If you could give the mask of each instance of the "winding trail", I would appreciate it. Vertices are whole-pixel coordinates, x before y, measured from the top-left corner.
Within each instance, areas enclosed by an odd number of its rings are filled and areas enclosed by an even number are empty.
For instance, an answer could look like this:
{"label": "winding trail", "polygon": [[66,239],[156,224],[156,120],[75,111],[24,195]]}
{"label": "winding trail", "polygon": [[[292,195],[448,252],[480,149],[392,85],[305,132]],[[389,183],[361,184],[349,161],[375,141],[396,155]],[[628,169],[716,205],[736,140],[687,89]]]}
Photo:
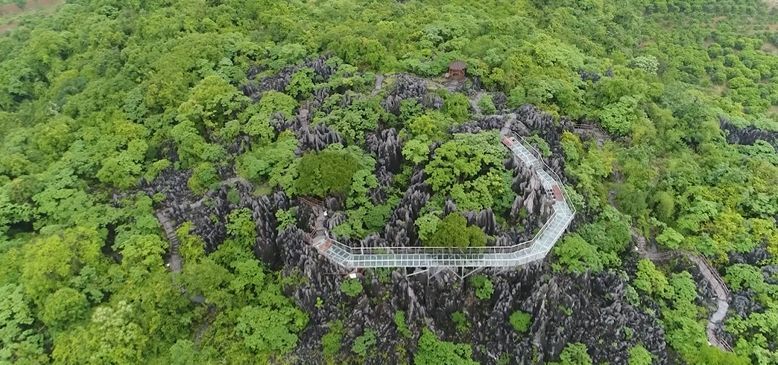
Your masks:
{"label": "winding trail", "polygon": [[725,351],[732,351],[731,346],[725,341],[717,337],[716,333],[716,329],[722,322],[725,317],[728,310],[730,293],[725,283],[719,274],[705,258],[688,252],[659,252],[655,250],[648,250],[646,246],[646,239],[632,226],[632,237],[638,243],[636,248],[640,256],[655,262],[663,261],[679,255],[682,255],[695,264],[702,275],[714,291],[717,308],[710,316],[706,328],[706,332],[709,343]]}
{"label": "winding trail", "polygon": [[[169,260],[168,264],[171,271],[178,274],[182,271],[183,261],[179,251],[180,243],[176,234],[176,228],[175,223],[170,220],[166,213],[169,210],[163,209],[159,209],[155,211],[155,216],[162,227],[169,244]],[[233,177],[220,182],[218,186],[219,188],[226,185],[232,185],[236,183],[251,187],[252,186],[250,182],[241,177]],[[198,209],[211,195],[206,194],[195,202],[188,204],[188,209]]]}
{"label": "winding trail", "polygon": [[713,345],[727,351],[733,351],[729,344],[717,337],[715,331],[726,315],[729,305],[728,301],[730,293],[722,279],[716,270],[712,268],[709,262],[702,257],[686,253],[685,256],[690,260],[695,263],[702,274],[714,290],[718,306],[716,311],[712,313],[707,323],[706,330],[708,337],[708,341]]}
{"label": "winding trail", "polygon": [[378,94],[382,88],[383,83],[385,76],[382,74],[377,74],[376,76],[374,88],[371,94],[372,95],[374,96]]}
{"label": "winding trail", "polygon": [[170,257],[169,264],[170,270],[175,273],[180,273],[182,269],[182,259],[179,250],[180,243],[177,237],[174,225],[161,210],[157,210],[155,214],[164,231],[169,243],[169,253]]}

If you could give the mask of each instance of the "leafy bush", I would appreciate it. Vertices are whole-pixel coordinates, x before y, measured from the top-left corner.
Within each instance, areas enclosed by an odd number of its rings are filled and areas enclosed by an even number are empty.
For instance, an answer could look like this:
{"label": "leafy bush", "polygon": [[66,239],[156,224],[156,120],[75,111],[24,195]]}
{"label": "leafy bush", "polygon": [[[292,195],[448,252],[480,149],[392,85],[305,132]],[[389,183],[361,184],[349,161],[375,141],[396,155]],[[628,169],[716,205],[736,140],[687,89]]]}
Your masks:
{"label": "leafy bush", "polygon": [[482,114],[493,114],[496,112],[496,108],[493,102],[491,95],[487,94],[484,94],[478,102],[478,106],[481,110]]}
{"label": "leafy bush", "polygon": [[454,323],[456,330],[460,333],[464,333],[468,331],[470,326],[468,320],[465,315],[462,311],[456,311],[451,314],[451,319]]}
{"label": "leafy bush", "polygon": [[340,286],[340,290],[345,294],[350,297],[356,297],[360,295],[363,291],[363,287],[359,279],[347,279],[342,282]]}
{"label": "leafy bush", "polygon": [[596,247],[592,246],[579,235],[574,233],[566,236],[556,245],[553,250],[559,261],[553,265],[556,270],[561,270],[563,267],[572,272],[577,273],[581,273],[589,270],[593,272],[597,272],[602,270],[604,266]]}
{"label": "leafy bush", "polygon": [[588,350],[587,346],[581,343],[574,343],[572,344],[567,344],[560,355],[560,361],[549,364],[552,365],[592,365],[592,361],[590,356],[588,354]]}
{"label": "leafy bush", "polygon": [[342,321],[336,321],[329,324],[329,329],[327,333],[321,339],[324,357],[330,359],[333,357],[339,352],[342,344],[343,330],[343,325]]}
{"label": "leafy bush", "polygon": [[[486,235],[479,227],[473,226],[467,226],[467,222],[465,218],[457,213],[451,213],[435,225],[435,231],[425,243],[426,246],[435,247],[480,247],[486,245]],[[426,230],[427,220],[422,221],[422,228]],[[431,219],[430,224],[435,222]]]}
{"label": "leafy bush", "polygon": [[439,340],[429,329],[424,329],[418,341],[418,350],[413,360],[415,365],[477,365],[478,363],[472,360],[472,348],[467,344],[458,344]]}
{"label": "leafy bush", "polygon": [[638,289],[651,296],[669,299],[673,294],[673,289],[670,285],[665,275],[660,271],[656,267],[650,260],[642,259],[638,262],[636,276],[632,283],[633,286]]}
{"label": "leafy bush", "polygon": [[367,355],[368,350],[373,347],[376,343],[376,332],[373,330],[366,330],[363,334],[356,338],[352,346],[352,352],[353,352],[363,358]]}
{"label": "leafy bush", "polygon": [[472,276],[470,280],[471,284],[475,289],[475,293],[477,298],[481,300],[486,300],[490,299],[492,294],[494,290],[493,285],[491,281],[487,276],[481,274]]}
{"label": "leafy bush", "polygon": [[530,314],[522,311],[515,311],[509,316],[509,321],[511,325],[516,332],[523,333],[527,332],[531,324],[532,318]]}
{"label": "leafy bush", "polygon": [[295,226],[296,220],[295,211],[291,209],[284,210],[279,208],[275,215],[277,222],[277,229],[279,233],[287,229]]}
{"label": "leafy bush", "polygon": [[461,93],[450,93],[445,96],[443,110],[446,114],[457,122],[464,122],[470,117],[470,105],[467,96]]}
{"label": "leafy bush", "polygon": [[409,338],[413,335],[412,334],[406,322],[406,317],[404,311],[396,311],[394,317],[394,322],[398,332],[402,337]]}
{"label": "leafy bush", "polygon": [[628,365],[650,365],[654,362],[650,352],[642,345],[638,344],[629,350],[629,356]]}

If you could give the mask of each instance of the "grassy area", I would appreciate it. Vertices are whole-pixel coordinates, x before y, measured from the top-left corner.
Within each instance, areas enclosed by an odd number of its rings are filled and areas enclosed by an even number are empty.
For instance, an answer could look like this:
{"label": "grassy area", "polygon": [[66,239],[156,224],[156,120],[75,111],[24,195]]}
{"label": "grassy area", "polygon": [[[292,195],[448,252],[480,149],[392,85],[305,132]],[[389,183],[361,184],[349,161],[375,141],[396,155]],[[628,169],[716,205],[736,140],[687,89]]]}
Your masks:
{"label": "grassy area", "polygon": [[21,17],[40,11],[52,11],[58,6],[64,3],[64,0],[0,0],[0,34],[11,30],[18,26]]}

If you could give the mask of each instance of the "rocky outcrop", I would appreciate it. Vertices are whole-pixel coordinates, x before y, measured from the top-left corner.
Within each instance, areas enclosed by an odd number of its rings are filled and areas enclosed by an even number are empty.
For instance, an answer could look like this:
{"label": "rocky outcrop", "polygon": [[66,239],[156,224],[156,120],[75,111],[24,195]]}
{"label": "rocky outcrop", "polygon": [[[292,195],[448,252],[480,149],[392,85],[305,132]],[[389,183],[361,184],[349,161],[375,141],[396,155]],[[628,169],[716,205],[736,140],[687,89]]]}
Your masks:
{"label": "rocky outcrop", "polygon": [[721,128],[724,132],[728,143],[734,144],[753,145],[756,141],[761,140],[770,144],[774,149],[778,150],[778,132],[760,129],[753,126],[748,126],[740,128],[728,120],[722,117],[719,118]]}
{"label": "rocky outcrop", "polygon": [[[427,84],[427,80],[407,74],[400,74],[396,76],[394,86],[384,99],[381,104],[387,111],[396,115],[400,115],[400,102],[408,99],[416,100],[418,103],[426,105],[431,103],[435,104],[435,98],[425,98],[428,91]],[[439,106],[442,107],[442,99]]]}
{"label": "rocky outcrop", "polygon": [[331,65],[327,63],[328,56],[323,56],[306,61],[304,64],[300,65],[286,67],[272,75],[264,77],[256,81],[256,77],[266,69],[261,66],[252,66],[247,73],[247,77],[249,81],[242,86],[243,93],[255,101],[259,100],[264,92],[273,90],[283,92],[291,81],[292,76],[301,69],[308,68],[313,70],[315,79],[319,81],[326,80],[334,74],[335,70]]}
{"label": "rocky outcrop", "polygon": [[401,200],[392,213],[390,218],[385,226],[383,235],[389,247],[418,246],[418,236],[415,221],[418,217],[422,208],[430,198],[431,194],[431,188],[424,182],[424,170],[417,166],[413,174],[409,185]]}
{"label": "rocky outcrop", "polygon": [[[656,356],[655,364],[668,363],[663,330],[655,318],[628,304],[625,298],[625,278],[611,273],[579,276],[557,273],[541,263],[504,271],[484,271],[494,285],[494,293],[486,301],[476,298],[471,282],[450,271],[432,271],[422,274],[413,269],[377,270],[360,273],[365,293],[355,298],[346,297],[339,288],[346,275],[307,243],[306,237],[314,225],[318,209],[278,192],[255,197],[253,187],[226,169],[220,171],[224,182],[203,197],[194,196],[185,186],[189,173],[170,170],[162,172],[154,182],[143,187],[148,194],[163,193],[167,197],[159,206],[173,227],[187,221],[192,222],[194,233],[202,236],[210,252],[226,239],[226,217],[236,209],[249,209],[257,231],[254,254],[285,277],[303,278],[284,288],[286,294],[310,316],[309,324],[300,335],[295,354],[300,364],[323,364],[321,340],[335,320],[343,321],[342,355],[348,355],[356,338],[369,329],[377,332],[377,344],[364,364],[411,363],[422,328],[429,328],[443,339],[472,344],[475,360],[492,365],[502,358],[518,365],[554,361],[567,343],[578,342],[586,344],[595,363],[627,364],[628,349],[640,342]],[[511,188],[516,195],[505,226],[492,209],[463,213],[469,224],[476,225],[495,238],[494,245],[511,245],[528,239],[545,223],[551,211],[551,201],[543,192],[536,174],[513,157],[506,157],[505,166],[514,176]],[[548,142],[552,154],[543,159],[562,177],[564,163],[559,137],[569,122],[556,123],[550,116],[530,105],[511,111],[482,117],[455,127],[452,132],[470,133],[507,128],[523,136],[536,134]],[[432,195],[422,166],[414,166],[408,184],[382,231],[351,244],[367,247],[419,246],[415,222]],[[312,123],[311,116],[322,108],[323,102],[334,90],[321,88],[297,110],[293,118],[276,115],[271,120],[276,130],[292,130],[300,141],[298,153],[320,150],[333,143],[343,143],[343,137],[325,125]],[[375,173],[380,185],[368,193],[375,205],[386,202],[389,189],[402,169],[402,143],[398,130],[382,127],[365,135],[364,148],[377,160]],[[388,112],[400,115],[400,101],[412,99],[429,108],[441,108],[444,100],[429,91],[426,80],[408,75],[397,75],[381,103]],[[323,57],[257,80],[263,69],[251,70],[244,92],[257,101],[267,90],[283,90],[295,72],[304,66],[313,69],[315,80],[325,80],[334,72]],[[330,229],[345,221],[343,197],[329,197],[318,203],[330,211],[324,226]],[[528,334],[516,333],[507,320],[516,309],[530,313],[533,319]],[[276,211],[296,207],[297,225],[279,232]],[[404,311],[411,336],[405,337],[398,333],[394,320],[397,311]],[[250,147],[250,140],[243,137],[227,150],[237,155]],[[461,312],[467,320],[467,329],[458,328],[452,319],[454,312]],[[492,99],[499,110],[504,110],[507,101],[503,94],[495,94]],[[458,210],[452,201],[445,201],[443,209],[447,212]]]}
{"label": "rocky outcrop", "polygon": [[[489,300],[478,300],[468,280],[463,281],[450,271],[432,272],[425,275],[406,276],[403,268],[381,277],[370,271],[362,280],[365,293],[357,298],[347,298],[337,289],[344,277],[334,273],[335,268],[301,242],[301,233],[284,233],[286,255],[292,256],[284,266],[290,273],[299,269],[309,279],[290,293],[301,306],[312,314],[311,324],[303,335],[296,354],[310,364],[322,364],[319,339],[328,332],[328,323],[340,319],[344,324],[343,352],[347,353],[356,338],[368,329],[376,331],[378,341],[374,354],[366,360],[366,364],[409,363],[422,328],[429,328],[443,339],[472,344],[476,361],[493,365],[500,357],[516,364],[530,364],[555,360],[566,344],[577,342],[586,344],[595,363],[627,364],[628,349],[641,342],[656,357],[655,364],[667,364],[666,348],[663,330],[657,319],[628,304],[624,296],[626,283],[622,277],[610,273],[578,276],[554,273],[540,263],[505,272],[491,271],[485,273],[493,281],[494,291]],[[518,333],[510,326],[508,318],[516,309],[531,313],[532,323],[527,334]],[[399,335],[393,322],[396,311],[405,311],[408,326],[412,334],[409,339]],[[458,329],[451,316],[456,312],[463,312],[468,324],[467,330]],[[316,307],[317,298],[322,303],[342,303],[342,306],[328,305]],[[407,349],[404,356],[397,348]]]}

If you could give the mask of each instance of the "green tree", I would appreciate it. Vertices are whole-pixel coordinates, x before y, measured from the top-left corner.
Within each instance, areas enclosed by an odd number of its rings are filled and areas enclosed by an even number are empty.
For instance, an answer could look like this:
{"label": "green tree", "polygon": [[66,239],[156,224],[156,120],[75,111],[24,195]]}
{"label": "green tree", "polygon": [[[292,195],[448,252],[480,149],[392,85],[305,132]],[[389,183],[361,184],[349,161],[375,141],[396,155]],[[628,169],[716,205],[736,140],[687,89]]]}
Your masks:
{"label": "green tree", "polygon": [[577,273],[581,273],[589,270],[595,272],[600,271],[605,267],[596,248],[587,242],[577,234],[572,234],[564,237],[554,248],[554,253],[558,259],[558,264],[554,264],[554,268],[558,270],[563,267],[570,271]]}
{"label": "green tree", "polygon": [[432,247],[479,247],[486,245],[486,235],[481,229],[475,226],[467,226],[467,222],[465,218],[457,213],[451,213],[443,219],[437,224],[435,233],[431,235],[425,245]]}
{"label": "green tree", "polygon": [[496,113],[496,108],[493,102],[491,95],[485,94],[478,101],[478,106],[483,114],[492,114]]}
{"label": "green tree", "polygon": [[276,141],[265,145],[258,146],[254,146],[251,151],[245,153],[237,158],[236,165],[236,169],[239,175],[249,180],[265,182],[272,187],[283,187],[289,194],[294,192],[295,179],[297,176],[297,167],[295,151],[298,147],[298,142],[294,135],[290,132],[282,132]]}
{"label": "green tree", "polygon": [[343,330],[344,330],[342,321],[336,321],[329,324],[329,329],[327,333],[321,339],[323,351],[325,358],[332,360],[334,356],[338,353],[340,349],[342,344]]}
{"label": "green tree", "polygon": [[363,289],[361,282],[357,279],[347,279],[340,284],[340,288],[341,292],[342,292],[348,296],[353,298],[358,296],[362,293]]}
{"label": "green tree", "polygon": [[309,68],[304,68],[295,72],[286,88],[286,92],[292,96],[299,99],[303,99],[308,97],[314,89],[314,84],[312,78],[314,71]]}
{"label": "green tree", "polygon": [[361,335],[356,338],[352,346],[352,352],[356,354],[361,358],[365,358],[367,355],[369,350],[376,345],[376,331],[368,329]]}
{"label": "green tree", "polygon": [[310,195],[322,197],[332,194],[345,195],[351,191],[353,178],[360,169],[372,169],[374,163],[373,159],[364,158],[358,153],[351,149],[342,149],[333,146],[317,153],[309,153],[304,155],[300,161],[297,169],[298,177],[295,183],[296,191],[302,195]]}
{"label": "green tree", "polygon": [[[98,233],[94,229],[80,228],[65,230],[60,234],[43,237],[25,247],[24,264],[21,271],[21,280],[27,296],[32,299],[34,303],[43,306],[47,297],[63,287],[70,286],[74,289],[88,291],[91,300],[102,300],[104,285],[103,277],[107,262],[101,252],[102,240]],[[79,283],[75,288],[72,283]]]}
{"label": "green tree", "polygon": [[214,165],[208,162],[203,162],[196,165],[192,170],[192,174],[187,183],[188,187],[196,194],[201,195],[208,191],[211,186],[218,182],[218,174]]}
{"label": "green tree", "polygon": [[267,307],[247,306],[241,309],[237,319],[236,332],[242,337],[244,345],[262,358],[268,359],[273,356],[280,355],[290,352],[297,346],[298,338],[296,334],[304,328],[308,321],[308,316],[298,309],[286,307],[277,309]]}
{"label": "green tree", "polygon": [[143,353],[149,344],[149,337],[142,327],[133,320],[134,314],[134,308],[126,302],[120,302],[115,305],[109,306],[101,306],[95,309],[90,322],[86,325],[62,333],[55,338],[52,356],[55,362],[63,364],[111,364],[136,363],[142,359]]}
{"label": "green tree", "polygon": [[406,316],[404,311],[396,311],[393,319],[398,332],[402,337],[407,338],[411,338],[412,334],[406,322]]}
{"label": "green tree", "polygon": [[236,117],[239,111],[243,109],[248,99],[226,80],[218,75],[209,75],[201,80],[191,91],[189,98],[178,107],[178,120],[183,121],[191,121],[196,126],[204,129],[210,134],[214,134],[230,120]]}
{"label": "green tree", "polygon": [[421,141],[428,142],[442,139],[446,137],[447,130],[453,123],[452,118],[438,111],[431,111],[414,117],[406,123],[406,129],[412,136]]}
{"label": "green tree", "polygon": [[683,243],[685,239],[684,236],[679,233],[672,228],[671,227],[667,227],[656,237],[656,241],[663,246],[672,249],[676,249],[680,247]]}
{"label": "green tree", "polygon": [[194,363],[198,360],[197,358],[198,352],[193,342],[188,340],[179,340],[170,347],[169,352],[168,363],[174,365],[186,365]]}
{"label": "green tree", "polygon": [[560,361],[557,363],[552,363],[555,365],[592,365],[592,361],[590,356],[588,354],[588,349],[585,344],[579,343],[574,343],[572,344],[567,344],[563,350],[560,355]]}
{"label": "green tree", "polygon": [[68,324],[83,319],[89,307],[88,301],[85,295],[71,288],[65,287],[58,290],[46,298],[41,317],[45,324],[51,328],[63,328]]}
{"label": "green tree", "polygon": [[494,292],[494,288],[492,282],[487,276],[483,275],[475,275],[471,277],[470,281],[473,286],[475,290],[476,297],[481,300],[489,300]]}
{"label": "green tree", "polygon": [[628,365],[651,365],[653,362],[653,358],[651,354],[645,347],[640,344],[636,345],[629,349],[629,354]]}
{"label": "green tree", "polygon": [[455,121],[459,123],[466,121],[470,116],[470,108],[469,101],[466,95],[459,93],[452,93],[445,95],[443,109],[444,113]]}
{"label": "green tree", "polygon": [[441,220],[435,212],[431,212],[422,215],[417,218],[415,222],[416,227],[419,238],[422,242],[426,242],[431,239],[433,235],[437,232]]}
{"label": "green tree", "polygon": [[20,286],[12,284],[0,286],[0,361],[10,363],[47,363],[48,358],[44,351],[43,345],[44,337],[34,326],[35,317],[26,299]]}
{"label": "green tree", "polygon": [[[385,112],[376,98],[368,98],[350,94],[349,98],[356,98],[345,108],[336,108],[327,114],[317,113],[314,119],[316,123],[322,123],[332,127],[349,143],[356,143],[360,144],[364,142],[366,132],[375,130],[378,126],[379,121],[385,119]],[[345,97],[339,94],[331,97],[330,102],[334,103],[339,102]]]}
{"label": "green tree", "polygon": [[513,201],[510,175],[502,164],[507,152],[498,142],[496,132],[474,134],[456,134],[453,140],[445,143],[434,151],[435,157],[425,167],[425,171],[428,175],[427,181],[431,186],[434,192],[444,194],[451,194],[458,206],[466,210],[474,211],[490,207],[496,211],[501,211],[507,209]]}
{"label": "green tree", "polygon": [[518,310],[512,313],[509,318],[509,321],[513,329],[517,332],[522,333],[526,333],[531,325],[532,319],[531,314]]}
{"label": "green tree", "polygon": [[423,329],[418,341],[418,350],[414,357],[414,365],[474,365],[478,363],[471,359],[472,355],[472,350],[468,344],[458,344],[439,340],[432,332],[427,329]]}
{"label": "green tree", "polygon": [[673,290],[664,274],[656,268],[656,266],[649,259],[642,259],[638,262],[636,275],[632,283],[633,286],[638,289],[649,295],[669,299],[673,294]]}

